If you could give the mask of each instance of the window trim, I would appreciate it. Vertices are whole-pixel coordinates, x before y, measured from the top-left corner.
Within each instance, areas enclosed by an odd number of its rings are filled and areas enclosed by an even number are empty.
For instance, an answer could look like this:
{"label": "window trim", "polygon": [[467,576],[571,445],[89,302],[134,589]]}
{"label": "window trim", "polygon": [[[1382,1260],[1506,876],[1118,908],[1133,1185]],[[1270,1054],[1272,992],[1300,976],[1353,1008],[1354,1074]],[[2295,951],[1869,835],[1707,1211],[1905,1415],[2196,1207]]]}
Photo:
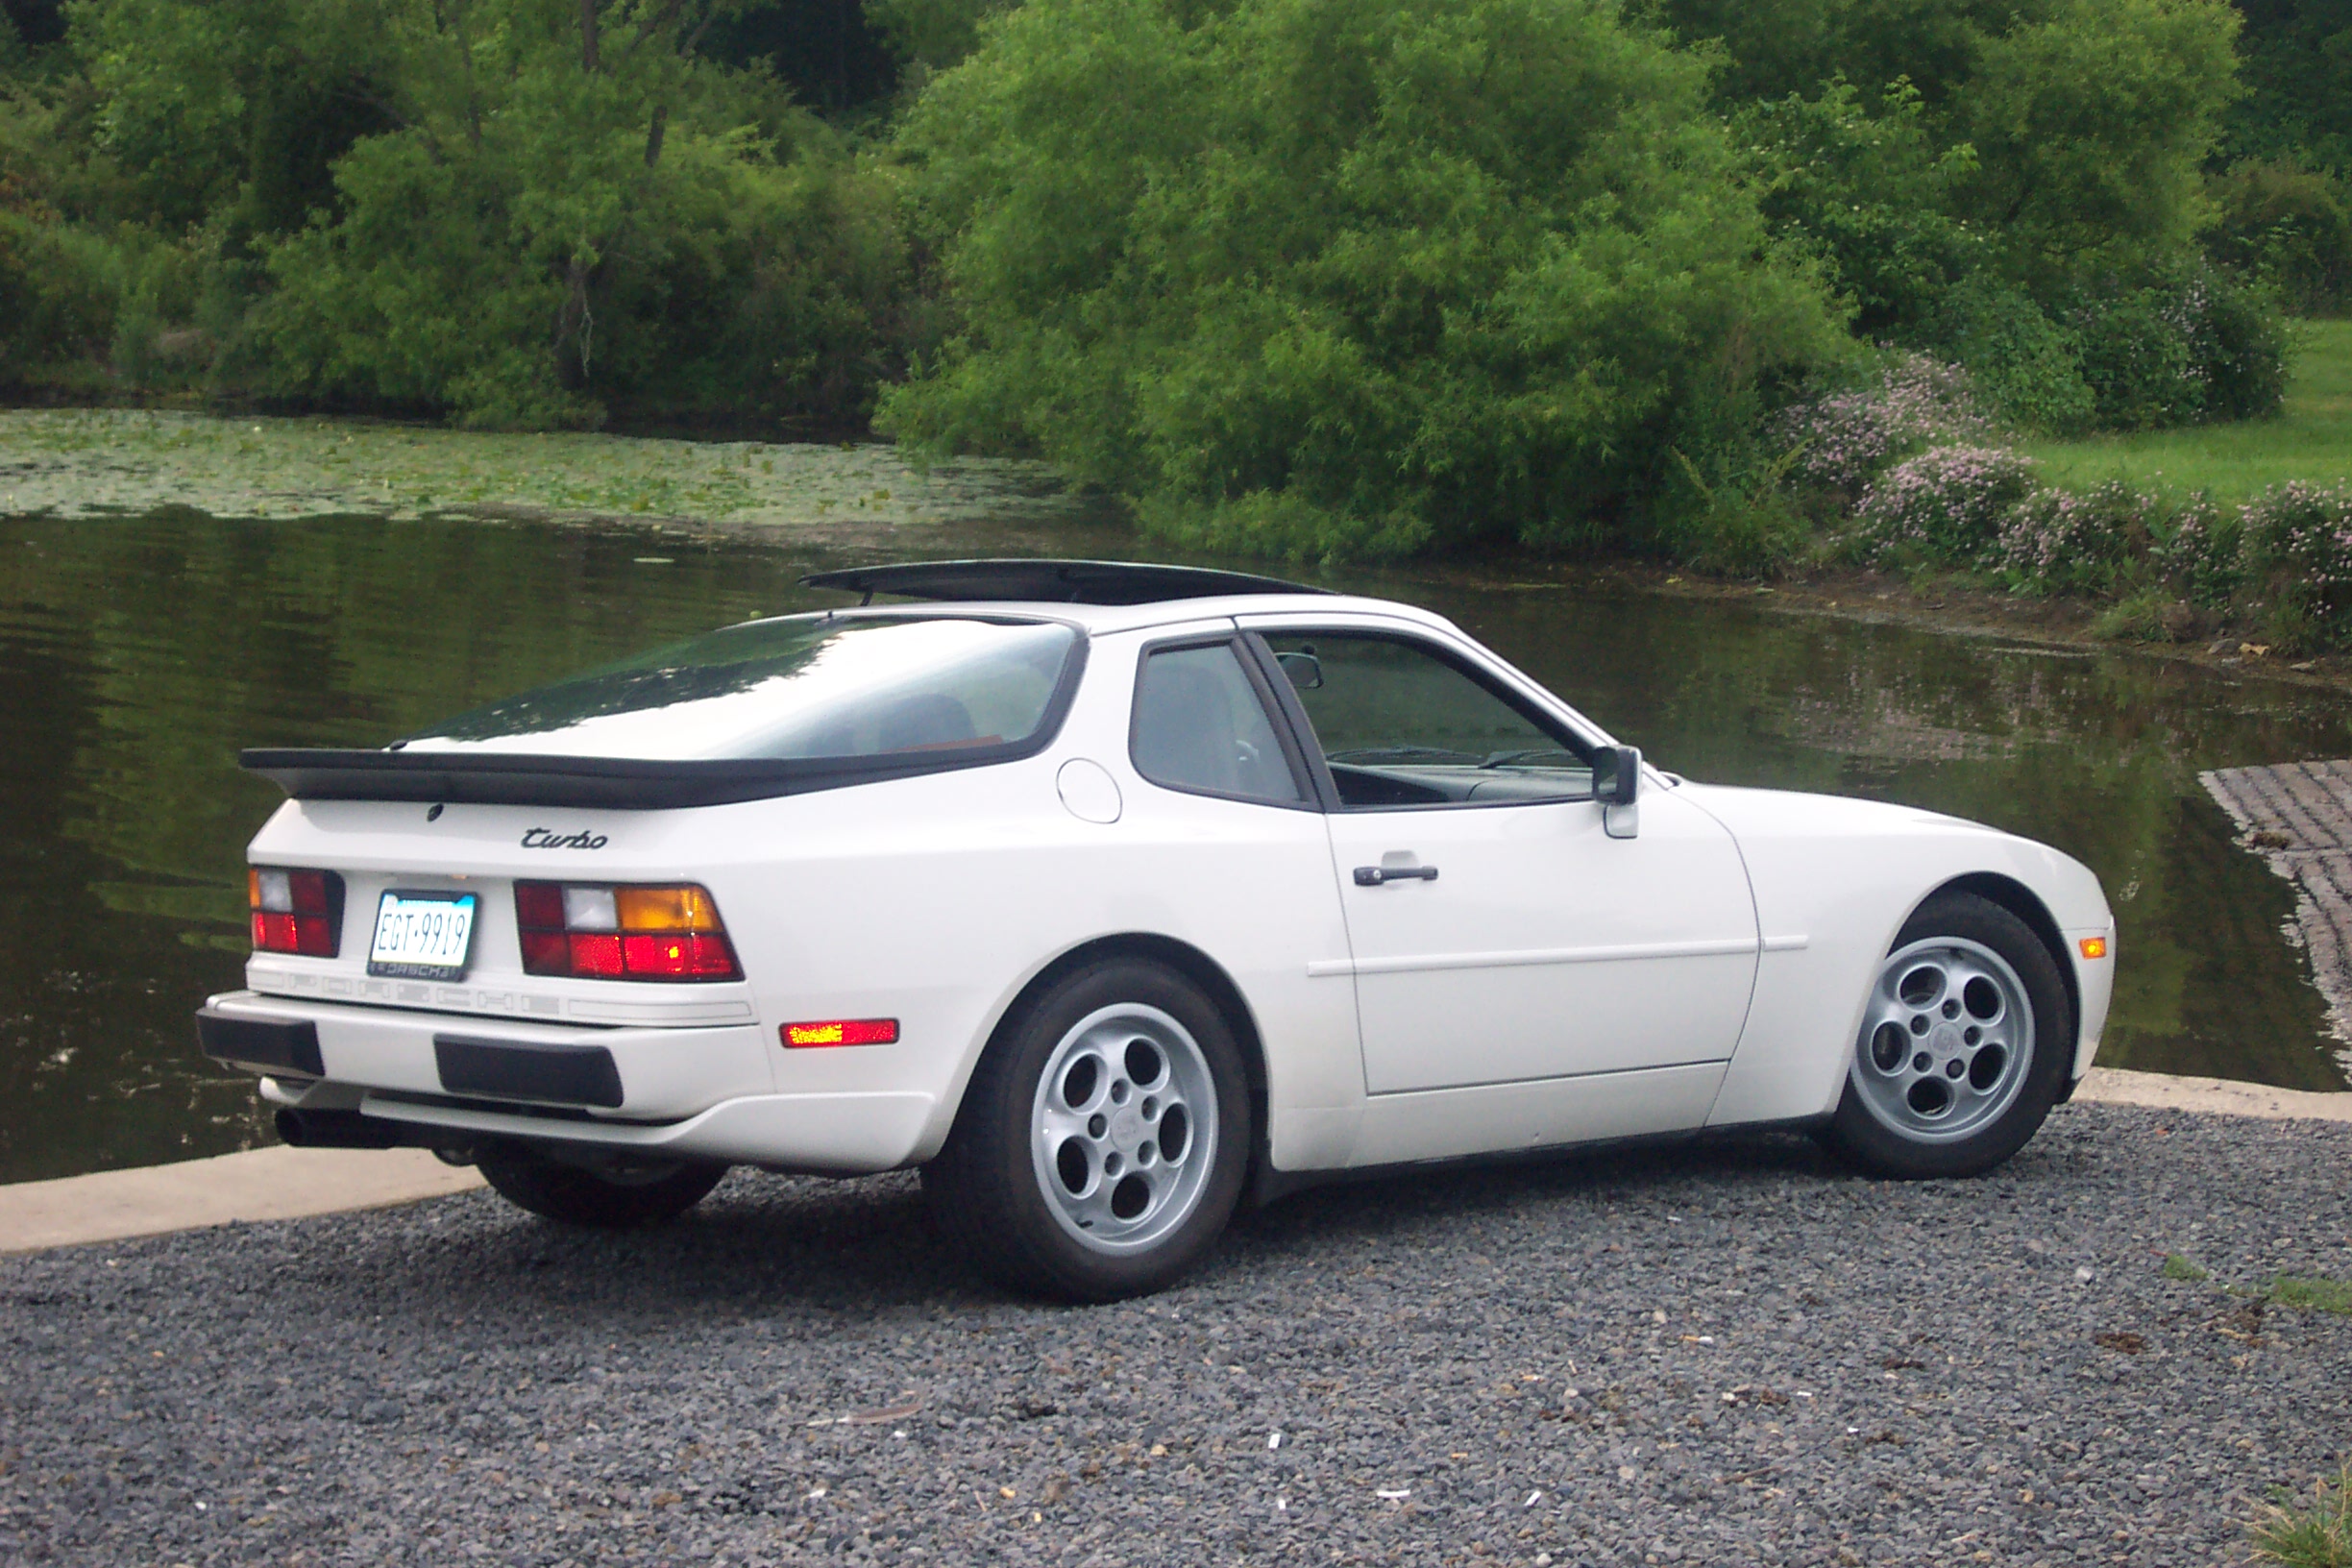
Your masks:
{"label": "window trim", "polygon": [[[1155,788],[1180,794],[1275,809],[1324,812],[1321,787],[1275,690],[1267,680],[1255,650],[1248,647],[1245,634],[1231,630],[1166,637],[1144,643],[1138,650],[1127,720],[1127,762],[1138,777]],[[1143,679],[1150,658],[1160,653],[1217,647],[1230,649],[1269,725],[1299,796],[1297,799],[1284,800],[1161,781],[1145,771],[1136,754]]]}
{"label": "window trim", "polygon": [[[1468,679],[1542,732],[1563,741],[1565,748],[1589,763],[1596,745],[1553,715],[1544,712],[1440,641],[1401,628],[1372,625],[1257,625],[1244,627],[1242,634],[1264,670],[1281,670],[1268,637],[1330,637],[1392,643],[1427,654]],[[1277,699],[1310,764],[1324,810],[1330,814],[1364,815],[1404,812],[1479,810],[1590,803],[1595,797],[1591,794],[1533,799],[1510,798],[1349,806],[1339,798],[1336,783],[1302,700],[1286,676],[1277,688]]]}

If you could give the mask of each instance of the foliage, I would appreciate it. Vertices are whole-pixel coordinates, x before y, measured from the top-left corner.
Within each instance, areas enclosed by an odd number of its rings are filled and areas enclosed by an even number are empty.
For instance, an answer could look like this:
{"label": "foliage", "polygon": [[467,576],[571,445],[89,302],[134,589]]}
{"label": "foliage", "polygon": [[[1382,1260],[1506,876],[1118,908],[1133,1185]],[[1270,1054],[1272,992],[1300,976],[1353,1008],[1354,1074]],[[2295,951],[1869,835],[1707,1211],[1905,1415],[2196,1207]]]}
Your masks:
{"label": "foliage", "polygon": [[2248,590],[2257,596],[2274,636],[2285,648],[2299,651],[2352,644],[2352,486],[2321,487],[2291,482],[2271,490],[2245,506],[2243,528]]}
{"label": "foliage", "polygon": [[1953,445],[1932,448],[1891,468],[1865,490],[1855,509],[1862,539],[1874,560],[1971,568],[1983,560],[1998,541],[2011,510],[2034,489],[2034,464],[2008,449]]}
{"label": "foliage", "polygon": [[2158,497],[2138,493],[2117,481],[2079,495],[2052,489],[2036,490],[2017,505],[2004,523],[1991,553],[1991,564],[2015,585],[2048,594],[2096,596],[2111,592],[2135,554],[2145,554],[2149,536],[2148,517],[2159,505]]}
{"label": "foliage", "polygon": [[2095,407],[2094,394],[2082,376],[2079,340],[2023,291],[1981,272],[1965,281],[1945,299],[1933,335],[1967,370],[2000,418],[2026,430],[2069,434],[2089,426]]}
{"label": "foliage", "polygon": [[1031,446],[1088,480],[1144,493],[1147,524],[1169,537],[1294,555],[1384,554],[1500,533],[1541,548],[1655,539],[1664,520],[1644,509],[1674,447],[1753,418],[1773,380],[1838,353],[1836,322],[1810,269],[1771,246],[1719,125],[1703,112],[1704,64],[1621,22],[1607,0],[1248,0],[1206,12],[1162,0],[1033,0],[987,31],[979,53],[934,83],[900,137],[962,331],[882,407],[887,427],[932,449]]}
{"label": "foliage", "polygon": [[2151,562],[2162,581],[2185,602],[2209,610],[2227,610],[2236,599],[2244,581],[2245,510],[2217,506],[2199,492],[2187,503],[2175,507],[2151,541]]}
{"label": "foliage", "polygon": [[2332,1481],[2321,1479],[2315,1482],[2310,1505],[2304,1506],[2292,1493],[2275,1493],[2269,1512],[2252,1528],[2256,1556],[2297,1568],[2352,1568],[2352,1466],[2348,1466]]}
{"label": "foliage", "polygon": [[2271,282],[2291,309],[2305,314],[2338,311],[2352,304],[2352,198],[2340,176],[2306,167],[2291,158],[2241,160],[2207,182],[2216,215],[2204,240],[2209,253],[2221,262]]}
{"label": "foliage", "polygon": [[1953,282],[1980,263],[1986,235],[1953,214],[1954,192],[1975,170],[1975,154],[1970,145],[1940,145],[1920,90],[1901,77],[1882,91],[1874,110],[1843,77],[1831,80],[1814,99],[1798,93],[1747,106],[1733,118],[1734,134],[1750,145],[1762,178],[1762,209],[1775,226],[1819,252],[1831,282],[1855,305],[1855,330],[1873,337],[1915,338]]}
{"label": "foliage", "polygon": [[1966,370],[1918,355],[1899,355],[1871,380],[1854,388],[1825,393],[1784,409],[1772,426],[1775,443],[1791,453],[1790,473],[1800,483],[1850,501],[1886,466],[1931,445],[1975,440],[1990,434],[1990,424],[1979,406]]}

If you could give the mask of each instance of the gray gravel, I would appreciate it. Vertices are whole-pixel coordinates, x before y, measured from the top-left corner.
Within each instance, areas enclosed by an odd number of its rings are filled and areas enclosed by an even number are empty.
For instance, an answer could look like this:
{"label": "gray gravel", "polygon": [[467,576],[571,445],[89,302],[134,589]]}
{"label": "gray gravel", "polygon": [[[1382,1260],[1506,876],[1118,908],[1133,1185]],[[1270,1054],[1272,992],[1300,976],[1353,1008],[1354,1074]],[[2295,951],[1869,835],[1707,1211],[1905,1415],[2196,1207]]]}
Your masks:
{"label": "gray gravel", "polygon": [[[1838,1174],[1799,1139],[1757,1138],[1659,1153],[1413,1178],[1308,1194],[1246,1218],[1204,1276],[1156,1300],[1084,1311],[1004,1301],[954,1274],[924,1229],[909,1178],[832,1185],[739,1173],[680,1224],[619,1237],[560,1232],[478,1193],[398,1210],[0,1259],[0,1561],[74,1563],[1059,1562],[1082,1563],[2220,1562],[2243,1559],[2243,1523],[2274,1484],[2305,1484],[2352,1452],[2352,1318],[2254,1306],[2224,1288],[2286,1272],[2352,1276],[2352,1126],[2252,1122],[2120,1108],[2070,1107],[2005,1171],[1977,1182],[1893,1187]],[[2166,1279],[2165,1254],[2193,1257],[2212,1280]]]}

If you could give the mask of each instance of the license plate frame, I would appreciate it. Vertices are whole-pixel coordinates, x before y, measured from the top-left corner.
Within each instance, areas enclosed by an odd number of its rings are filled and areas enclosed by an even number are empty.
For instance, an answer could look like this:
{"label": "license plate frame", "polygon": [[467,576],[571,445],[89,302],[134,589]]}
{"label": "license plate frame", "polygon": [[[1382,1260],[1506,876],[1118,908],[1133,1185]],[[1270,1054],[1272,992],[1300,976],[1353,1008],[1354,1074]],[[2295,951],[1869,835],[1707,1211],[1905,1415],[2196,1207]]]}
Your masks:
{"label": "license plate frame", "polygon": [[[472,892],[387,889],[380,896],[376,919],[371,929],[367,968],[369,976],[446,981],[462,979],[468,971],[481,907],[480,895]],[[433,945],[443,962],[428,962],[418,957],[403,956],[421,950],[408,943],[396,946],[392,956],[384,957],[387,919],[395,915],[428,914],[428,906],[463,911],[464,928],[454,941],[454,962],[449,961],[452,942],[440,941]]]}

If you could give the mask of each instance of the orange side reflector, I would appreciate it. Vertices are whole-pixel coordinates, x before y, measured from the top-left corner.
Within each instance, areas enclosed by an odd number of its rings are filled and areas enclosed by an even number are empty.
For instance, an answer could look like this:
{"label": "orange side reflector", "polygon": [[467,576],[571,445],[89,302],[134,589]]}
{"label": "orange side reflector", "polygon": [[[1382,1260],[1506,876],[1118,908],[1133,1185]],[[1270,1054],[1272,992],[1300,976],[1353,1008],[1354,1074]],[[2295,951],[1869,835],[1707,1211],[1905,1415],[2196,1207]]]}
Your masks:
{"label": "orange side reflector", "polygon": [[2108,950],[2107,940],[2098,936],[2080,939],[2078,945],[2082,956],[2086,960],[2096,960],[2106,958]]}
{"label": "orange side reflector", "polygon": [[898,1021],[894,1018],[880,1018],[791,1023],[781,1026],[780,1035],[784,1045],[796,1048],[895,1043],[898,1039]]}

